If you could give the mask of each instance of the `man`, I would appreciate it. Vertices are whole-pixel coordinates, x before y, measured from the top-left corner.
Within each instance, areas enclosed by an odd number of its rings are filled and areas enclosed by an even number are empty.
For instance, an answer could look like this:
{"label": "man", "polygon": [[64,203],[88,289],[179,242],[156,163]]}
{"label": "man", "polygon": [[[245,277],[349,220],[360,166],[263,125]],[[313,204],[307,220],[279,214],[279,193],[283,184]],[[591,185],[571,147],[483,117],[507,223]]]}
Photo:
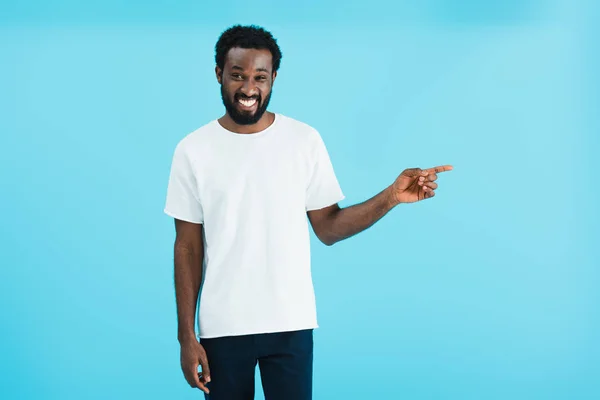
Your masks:
{"label": "man", "polygon": [[[276,41],[269,32],[255,26],[235,26],[222,33],[216,45],[216,74],[226,112],[224,116],[205,125],[183,138],[175,149],[168,188],[165,212],[175,218],[175,284],[182,371],[188,383],[204,391],[207,399],[243,400],[253,399],[255,368],[259,365],[266,400],[303,400],[312,398],[313,330],[317,325],[314,294],[311,275],[308,219],[317,237],[328,246],[367,229],[398,204],[414,202],[434,197],[438,172],[451,170],[451,165],[424,170],[408,168],[387,188],[369,200],[351,207],[340,208],[337,203],[344,198],[322,138],[312,127],[288,117],[266,111],[282,56]],[[199,341],[193,328],[200,291],[198,318]]]}

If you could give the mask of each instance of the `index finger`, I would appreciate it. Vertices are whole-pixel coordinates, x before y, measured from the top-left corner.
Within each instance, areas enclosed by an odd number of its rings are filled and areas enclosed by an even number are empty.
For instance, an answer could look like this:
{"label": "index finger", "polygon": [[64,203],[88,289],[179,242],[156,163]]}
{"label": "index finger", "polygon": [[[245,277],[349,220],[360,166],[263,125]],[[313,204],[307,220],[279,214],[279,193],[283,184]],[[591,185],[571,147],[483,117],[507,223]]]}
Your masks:
{"label": "index finger", "polygon": [[197,376],[197,387],[207,394],[209,394],[209,390],[206,385],[206,380],[202,375],[202,373],[198,373]]}
{"label": "index finger", "polygon": [[191,370],[186,372],[186,377],[190,386],[198,388],[200,387],[201,383],[200,376],[199,378],[198,373],[194,373],[194,372],[195,371]]}
{"label": "index finger", "polygon": [[422,170],[422,174],[425,175],[427,175],[433,173],[439,173],[453,170],[453,167],[450,165],[445,165],[443,166],[439,166]]}
{"label": "index finger", "polygon": [[201,390],[208,394],[208,390],[205,385],[205,384],[201,378],[199,372],[197,372],[197,365],[195,368],[186,370],[185,373],[186,380],[187,380],[191,387],[200,389]]}

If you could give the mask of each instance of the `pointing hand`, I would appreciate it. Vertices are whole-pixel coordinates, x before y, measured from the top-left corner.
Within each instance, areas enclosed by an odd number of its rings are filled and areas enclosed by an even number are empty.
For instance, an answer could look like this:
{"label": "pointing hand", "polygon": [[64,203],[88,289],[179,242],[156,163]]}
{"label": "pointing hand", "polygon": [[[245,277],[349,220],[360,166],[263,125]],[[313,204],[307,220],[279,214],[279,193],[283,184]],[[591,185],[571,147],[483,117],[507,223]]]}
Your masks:
{"label": "pointing hand", "polygon": [[454,168],[450,165],[446,165],[427,169],[413,168],[404,170],[395,181],[390,188],[392,200],[393,204],[406,203],[411,203],[430,198],[435,196],[435,189],[439,188],[436,182],[438,173],[450,171]]}

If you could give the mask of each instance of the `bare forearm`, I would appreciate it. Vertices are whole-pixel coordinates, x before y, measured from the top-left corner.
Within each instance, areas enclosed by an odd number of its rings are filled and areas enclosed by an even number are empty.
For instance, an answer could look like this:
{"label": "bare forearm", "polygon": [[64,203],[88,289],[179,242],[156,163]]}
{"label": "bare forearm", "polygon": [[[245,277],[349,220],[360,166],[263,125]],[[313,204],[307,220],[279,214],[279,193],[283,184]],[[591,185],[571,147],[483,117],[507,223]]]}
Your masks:
{"label": "bare forearm", "polygon": [[340,209],[332,214],[323,228],[321,238],[325,244],[331,245],[363,231],[369,228],[389,212],[396,204],[392,199],[389,188],[387,188],[367,201],[345,208]]}
{"label": "bare forearm", "polygon": [[178,323],[178,340],[181,342],[195,337],[195,330],[194,325],[196,314],[196,308],[202,277],[203,247],[191,246],[175,242],[175,267],[174,267],[176,299]]}

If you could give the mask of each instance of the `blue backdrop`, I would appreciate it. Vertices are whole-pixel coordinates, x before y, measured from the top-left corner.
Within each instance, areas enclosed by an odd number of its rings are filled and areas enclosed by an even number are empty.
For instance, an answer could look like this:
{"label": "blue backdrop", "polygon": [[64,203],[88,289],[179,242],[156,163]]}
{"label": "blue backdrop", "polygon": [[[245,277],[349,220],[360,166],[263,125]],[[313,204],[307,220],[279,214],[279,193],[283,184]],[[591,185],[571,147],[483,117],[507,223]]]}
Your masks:
{"label": "blue backdrop", "polygon": [[172,262],[173,221],[162,213],[173,149],[183,136],[224,112],[214,74],[214,45],[220,33],[235,22],[263,25],[277,37],[284,54],[270,109],[315,125],[324,138],[349,205],[363,201],[388,186],[404,168],[452,164],[455,170],[441,174],[436,198],[415,204],[399,206],[370,230],[328,248],[313,238],[313,267],[321,328],[316,331],[314,399],[600,399],[599,195],[595,157],[599,147],[598,10],[591,0],[461,1],[375,1],[243,2],[7,1],[0,6],[0,180],[1,184],[0,263],[0,398],[9,399],[199,399],[201,393],[188,387],[179,368]]}

